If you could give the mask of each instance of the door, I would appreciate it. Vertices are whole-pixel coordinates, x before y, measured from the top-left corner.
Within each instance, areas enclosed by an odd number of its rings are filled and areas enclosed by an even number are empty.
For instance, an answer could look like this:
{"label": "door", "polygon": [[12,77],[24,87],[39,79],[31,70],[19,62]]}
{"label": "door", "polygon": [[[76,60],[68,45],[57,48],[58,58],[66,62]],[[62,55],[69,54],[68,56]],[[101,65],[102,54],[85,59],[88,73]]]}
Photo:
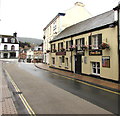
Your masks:
{"label": "door", "polygon": [[82,65],[81,57],[83,56],[79,55],[76,55],[75,58],[75,73],[81,74],[79,73],[81,73]]}

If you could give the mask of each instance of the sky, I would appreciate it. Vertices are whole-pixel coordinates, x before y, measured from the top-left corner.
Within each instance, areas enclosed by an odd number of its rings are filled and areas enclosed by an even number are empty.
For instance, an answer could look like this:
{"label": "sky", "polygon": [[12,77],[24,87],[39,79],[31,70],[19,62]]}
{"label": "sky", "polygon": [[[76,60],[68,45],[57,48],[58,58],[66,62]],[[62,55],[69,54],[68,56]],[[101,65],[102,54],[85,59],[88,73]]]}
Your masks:
{"label": "sky", "polygon": [[94,16],[103,13],[112,9],[118,4],[119,0],[0,0],[0,34],[12,35],[15,31],[16,32],[18,33],[18,37],[28,37],[40,39],[43,39],[43,29],[59,12],[63,12],[72,7],[73,7],[75,2],[81,2],[85,4],[85,8]]}

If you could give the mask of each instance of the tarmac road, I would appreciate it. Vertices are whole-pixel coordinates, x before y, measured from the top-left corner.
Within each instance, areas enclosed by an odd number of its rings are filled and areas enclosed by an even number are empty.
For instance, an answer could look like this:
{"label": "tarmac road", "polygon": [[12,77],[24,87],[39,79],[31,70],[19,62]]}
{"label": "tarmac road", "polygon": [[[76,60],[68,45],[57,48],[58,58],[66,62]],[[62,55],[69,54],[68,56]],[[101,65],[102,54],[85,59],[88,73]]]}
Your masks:
{"label": "tarmac road", "polygon": [[[16,64],[8,63],[4,65],[6,69],[25,97],[35,113],[38,114],[105,114],[118,113],[118,103],[117,104],[118,96],[113,94],[104,92],[100,89],[99,91],[94,88],[83,85],[72,80],[70,80],[66,79],[48,71],[38,69],[32,64]],[[106,107],[103,107],[109,102],[111,103]],[[113,106],[113,110],[111,107]],[[101,101],[98,100],[102,99],[101,100]],[[92,103],[89,102],[93,101],[92,102]],[[99,104],[99,106],[96,105]],[[112,105],[112,106],[108,106],[110,105]],[[111,100],[113,101],[108,101]],[[100,105],[103,104],[105,105]]]}

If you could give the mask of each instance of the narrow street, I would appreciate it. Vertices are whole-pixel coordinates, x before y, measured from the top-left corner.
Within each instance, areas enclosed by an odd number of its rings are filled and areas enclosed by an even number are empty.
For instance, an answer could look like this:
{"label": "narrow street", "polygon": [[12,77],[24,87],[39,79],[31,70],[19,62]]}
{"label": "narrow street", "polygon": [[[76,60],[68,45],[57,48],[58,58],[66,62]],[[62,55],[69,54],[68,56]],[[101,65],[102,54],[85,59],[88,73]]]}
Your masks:
{"label": "narrow street", "polygon": [[78,82],[75,80],[71,80],[61,75],[51,72],[45,70],[39,69],[34,66],[34,64],[16,63],[17,64],[9,63],[4,63],[3,66],[7,71],[11,77],[23,94],[35,113],[38,114],[111,114],[111,113],[115,114],[119,114],[119,102],[120,96],[112,93],[107,92],[103,90],[88,86]]}

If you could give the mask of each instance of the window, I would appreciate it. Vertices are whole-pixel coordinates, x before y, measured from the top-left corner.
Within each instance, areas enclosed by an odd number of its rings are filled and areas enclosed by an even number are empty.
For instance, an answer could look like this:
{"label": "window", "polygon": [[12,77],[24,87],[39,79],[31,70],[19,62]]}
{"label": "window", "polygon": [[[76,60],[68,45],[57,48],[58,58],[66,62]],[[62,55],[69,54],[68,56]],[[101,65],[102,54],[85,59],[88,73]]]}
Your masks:
{"label": "window", "polygon": [[99,75],[100,75],[100,63],[98,62],[92,62],[92,74]]}
{"label": "window", "polygon": [[55,44],[51,44],[51,52],[56,52],[56,49]]}
{"label": "window", "polygon": [[7,45],[4,45],[4,50],[7,50]]}
{"label": "window", "polygon": [[15,51],[15,46],[13,44],[11,47],[12,52],[14,49]]}
{"label": "window", "polygon": [[81,39],[77,39],[76,42],[77,50],[81,50],[81,48],[85,43],[84,42],[84,38],[79,38]]}
{"label": "window", "polygon": [[15,43],[15,38],[11,38],[11,43]]}
{"label": "window", "polygon": [[55,31],[57,27],[56,22],[57,21],[54,21],[53,26],[53,31]]}
{"label": "window", "polygon": [[64,49],[63,46],[63,42],[59,43],[58,44],[58,51],[62,51]]}
{"label": "window", "polygon": [[71,47],[73,46],[73,40],[69,40],[71,41],[66,41],[66,50],[67,50]]}
{"label": "window", "polygon": [[65,61],[65,67],[68,67],[68,58],[66,58]]}
{"label": "window", "polygon": [[53,56],[52,60],[52,64],[55,65],[55,58]]}
{"label": "window", "polygon": [[96,34],[98,35],[93,35],[89,36],[89,49],[99,49],[99,45],[102,44],[102,34]]}

